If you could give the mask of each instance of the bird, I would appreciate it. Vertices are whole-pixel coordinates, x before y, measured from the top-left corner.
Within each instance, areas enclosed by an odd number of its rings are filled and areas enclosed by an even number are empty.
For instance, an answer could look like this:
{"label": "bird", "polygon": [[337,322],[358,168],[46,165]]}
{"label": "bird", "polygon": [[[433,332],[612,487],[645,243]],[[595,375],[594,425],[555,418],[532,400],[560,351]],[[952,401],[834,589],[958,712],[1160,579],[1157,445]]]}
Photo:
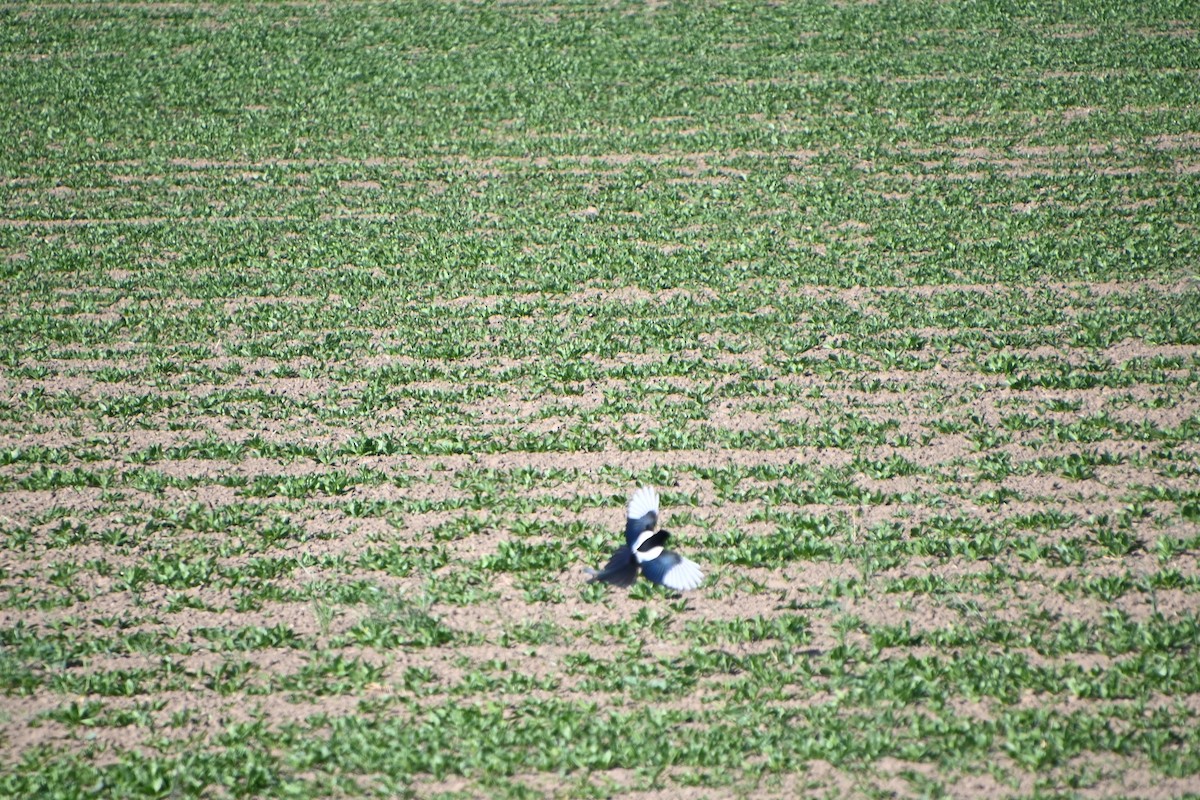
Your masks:
{"label": "bird", "polygon": [[620,546],[601,570],[585,568],[591,582],[602,582],[626,588],[636,581],[639,571],[650,581],[677,592],[697,589],[703,582],[704,576],[697,564],[665,547],[670,535],[667,530],[656,530],[659,513],[659,496],[653,487],[644,486],[635,491],[629,498],[626,508],[625,544]]}

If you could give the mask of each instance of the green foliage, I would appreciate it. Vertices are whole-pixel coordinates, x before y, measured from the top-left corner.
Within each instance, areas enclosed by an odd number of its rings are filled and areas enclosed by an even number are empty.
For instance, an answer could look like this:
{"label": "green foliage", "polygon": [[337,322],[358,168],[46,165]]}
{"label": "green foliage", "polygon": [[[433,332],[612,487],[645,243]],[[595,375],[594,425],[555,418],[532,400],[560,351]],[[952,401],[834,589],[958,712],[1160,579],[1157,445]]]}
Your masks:
{"label": "green foliage", "polygon": [[[0,738],[9,750],[0,797],[543,796],[704,795],[959,794],[965,775],[1039,794],[1110,794],[1200,774],[1196,551],[1200,551],[1200,313],[1194,12],[1180,2],[611,4],[453,4],[408,0],[397,3],[26,4],[3,13],[0,134],[0,553]],[[641,580],[628,590],[586,583],[581,567],[601,565],[621,538],[621,503],[636,484],[658,485],[673,546],[702,564],[707,584],[680,597]]]}

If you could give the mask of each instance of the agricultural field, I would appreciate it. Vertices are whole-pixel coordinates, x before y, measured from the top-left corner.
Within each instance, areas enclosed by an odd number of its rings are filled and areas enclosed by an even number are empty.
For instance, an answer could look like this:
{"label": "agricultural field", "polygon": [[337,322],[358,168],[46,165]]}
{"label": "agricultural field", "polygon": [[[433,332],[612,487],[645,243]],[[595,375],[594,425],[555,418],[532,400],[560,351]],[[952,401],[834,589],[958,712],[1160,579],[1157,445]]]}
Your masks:
{"label": "agricultural field", "polygon": [[[423,798],[1200,797],[1200,27],[1193,2],[1063,2],[489,3],[296,1],[292,2],[31,2],[0,5],[0,798],[417,796]],[[640,484],[658,486],[673,544],[707,572],[703,588],[679,596],[642,580],[629,590],[586,582],[621,539],[625,500]]]}

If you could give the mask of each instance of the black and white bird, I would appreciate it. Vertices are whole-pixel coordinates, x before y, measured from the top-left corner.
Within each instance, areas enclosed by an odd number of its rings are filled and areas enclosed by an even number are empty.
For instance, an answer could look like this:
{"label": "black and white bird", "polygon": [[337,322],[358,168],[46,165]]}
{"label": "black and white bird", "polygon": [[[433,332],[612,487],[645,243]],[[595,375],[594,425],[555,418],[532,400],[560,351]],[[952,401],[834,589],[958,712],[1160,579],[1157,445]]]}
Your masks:
{"label": "black and white bird", "polygon": [[639,570],[651,581],[674,591],[685,591],[699,588],[704,577],[697,564],[664,547],[670,535],[666,530],[656,530],[659,512],[659,496],[653,487],[642,487],[631,495],[626,508],[625,544],[619,548],[601,570],[585,569],[592,582],[599,581],[622,587],[628,587],[636,580]]}

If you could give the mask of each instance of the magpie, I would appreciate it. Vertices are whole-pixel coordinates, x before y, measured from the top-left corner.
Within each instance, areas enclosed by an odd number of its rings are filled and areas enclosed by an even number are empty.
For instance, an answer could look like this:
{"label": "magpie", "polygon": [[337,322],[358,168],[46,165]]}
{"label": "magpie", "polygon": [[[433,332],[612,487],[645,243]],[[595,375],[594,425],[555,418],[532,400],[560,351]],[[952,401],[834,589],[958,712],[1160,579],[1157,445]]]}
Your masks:
{"label": "magpie", "polygon": [[654,530],[658,522],[659,496],[653,487],[642,487],[631,495],[626,508],[625,544],[619,548],[601,570],[585,569],[590,582],[599,581],[627,588],[636,580],[639,570],[651,581],[674,591],[685,591],[697,588],[703,583],[703,575],[697,564],[665,548],[670,535],[666,530]]}

